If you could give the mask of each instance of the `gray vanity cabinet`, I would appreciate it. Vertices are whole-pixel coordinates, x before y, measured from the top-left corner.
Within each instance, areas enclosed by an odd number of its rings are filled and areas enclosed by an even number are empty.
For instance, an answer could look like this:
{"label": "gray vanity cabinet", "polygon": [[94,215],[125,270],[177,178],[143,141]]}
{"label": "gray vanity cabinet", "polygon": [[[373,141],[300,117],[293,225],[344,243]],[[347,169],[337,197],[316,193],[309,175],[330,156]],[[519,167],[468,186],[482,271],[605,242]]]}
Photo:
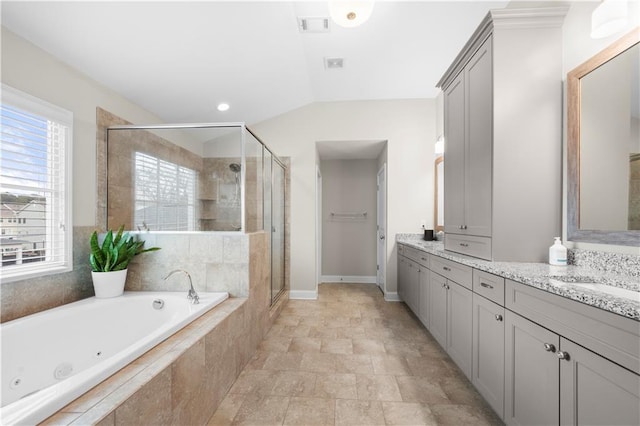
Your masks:
{"label": "gray vanity cabinet", "polygon": [[426,253],[411,247],[398,245],[398,295],[407,305],[426,327],[429,328],[429,271],[428,267],[429,261],[429,257]]}
{"label": "gray vanity cabinet", "polygon": [[562,97],[562,24],[567,7],[556,8],[491,10],[438,83],[443,90],[445,147],[444,176],[444,218],[446,250],[494,261],[545,261],[551,237],[561,232],[561,173]]}
{"label": "gray vanity cabinet", "polygon": [[471,381],[472,375],[472,291],[452,281],[448,281],[447,320],[447,353]]}
{"label": "gray vanity cabinet", "polygon": [[505,308],[479,295],[474,293],[473,298],[473,352],[472,383],[499,416],[503,419],[504,413],[504,389],[505,329],[504,322]]}
{"label": "gray vanity cabinet", "polygon": [[[488,38],[480,47],[454,81],[444,92],[446,145],[444,219],[446,233],[487,237],[491,236],[492,117],[492,79],[491,38]],[[456,248],[463,249],[468,246],[462,245]]]}
{"label": "gray vanity cabinet", "polygon": [[420,291],[419,298],[419,311],[418,316],[422,322],[424,326],[428,329],[430,328],[429,313],[430,279],[430,272],[427,267],[421,266],[419,276],[419,287]]}
{"label": "gray vanity cabinet", "polygon": [[410,309],[415,313],[418,311],[419,295],[419,269],[415,261],[403,256],[398,256],[398,293],[401,300],[405,302]]}
{"label": "gray vanity cabinet", "polygon": [[561,338],[560,348],[566,356],[560,363],[560,424],[565,425],[581,425],[585,424],[602,425],[640,425],[640,376],[633,373],[602,357],[568,340]]}
{"label": "gray vanity cabinet", "polygon": [[430,332],[442,348],[446,350],[447,346],[447,279],[431,271],[430,273],[429,316]]}
{"label": "gray vanity cabinet", "polygon": [[397,273],[397,292],[400,300],[404,301],[407,295],[406,288],[407,284],[406,280],[407,280],[406,276],[407,260],[405,257],[400,254],[402,246],[399,246]]}
{"label": "gray vanity cabinet", "polygon": [[472,348],[472,292],[468,289],[431,271],[430,275],[429,330],[434,337],[468,378],[471,378]]}
{"label": "gray vanity cabinet", "polygon": [[522,317],[507,310],[505,314],[505,355],[506,359],[505,368],[505,410],[504,422],[509,425],[553,425],[559,423],[559,362],[556,353],[560,346],[560,339],[558,335]]}

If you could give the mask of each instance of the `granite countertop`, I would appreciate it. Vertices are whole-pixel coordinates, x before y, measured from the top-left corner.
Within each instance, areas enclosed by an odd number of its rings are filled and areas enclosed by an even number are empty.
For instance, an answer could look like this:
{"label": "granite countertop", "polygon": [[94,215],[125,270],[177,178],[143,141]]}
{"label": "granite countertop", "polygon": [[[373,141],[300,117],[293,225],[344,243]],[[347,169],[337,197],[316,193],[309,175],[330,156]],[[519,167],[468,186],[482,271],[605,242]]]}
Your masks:
{"label": "granite countertop", "polygon": [[640,292],[640,283],[637,277],[611,273],[589,268],[576,266],[554,266],[543,263],[499,262],[492,262],[446,251],[442,242],[436,241],[431,242],[422,240],[420,235],[410,234],[397,234],[396,242],[425,251],[425,252],[521,283],[629,318],[640,321],[640,302],[616,296],[597,290],[586,289],[577,285],[572,285],[567,282],[591,282],[608,285],[634,291]]}

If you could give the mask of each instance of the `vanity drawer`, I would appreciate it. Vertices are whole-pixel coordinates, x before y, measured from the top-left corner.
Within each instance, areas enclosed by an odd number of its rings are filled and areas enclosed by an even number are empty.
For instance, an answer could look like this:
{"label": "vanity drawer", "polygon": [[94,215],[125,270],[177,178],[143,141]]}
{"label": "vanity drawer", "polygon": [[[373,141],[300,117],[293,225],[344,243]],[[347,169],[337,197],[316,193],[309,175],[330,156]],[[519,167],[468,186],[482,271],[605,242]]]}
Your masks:
{"label": "vanity drawer", "polygon": [[505,279],[501,277],[482,271],[474,269],[473,272],[473,292],[474,292],[504,307],[504,294]]}
{"label": "vanity drawer", "polygon": [[410,247],[406,247],[405,256],[427,268],[429,267],[429,255],[426,253],[418,249]]}
{"label": "vanity drawer", "polygon": [[436,256],[431,256],[430,263],[430,269],[434,272],[439,274],[450,280],[455,282],[471,290],[472,288],[472,268],[468,266]]}
{"label": "vanity drawer", "polygon": [[466,255],[488,260],[492,260],[491,237],[481,237],[450,234],[445,234],[444,248],[447,250]]}

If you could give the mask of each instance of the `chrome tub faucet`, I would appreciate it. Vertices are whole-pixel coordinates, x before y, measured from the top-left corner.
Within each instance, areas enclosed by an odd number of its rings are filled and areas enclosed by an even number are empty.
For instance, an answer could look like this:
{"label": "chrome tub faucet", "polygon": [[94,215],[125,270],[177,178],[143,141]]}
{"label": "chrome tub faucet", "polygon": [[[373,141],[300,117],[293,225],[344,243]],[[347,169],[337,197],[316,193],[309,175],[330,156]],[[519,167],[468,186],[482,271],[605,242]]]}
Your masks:
{"label": "chrome tub faucet", "polygon": [[188,277],[190,287],[188,293],[187,297],[191,304],[199,304],[199,296],[195,290],[192,283],[192,279],[190,275],[187,271],[180,269],[175,269],[167,274],[162,280],[166,280],[170,277],[176,273],[183,273]]}

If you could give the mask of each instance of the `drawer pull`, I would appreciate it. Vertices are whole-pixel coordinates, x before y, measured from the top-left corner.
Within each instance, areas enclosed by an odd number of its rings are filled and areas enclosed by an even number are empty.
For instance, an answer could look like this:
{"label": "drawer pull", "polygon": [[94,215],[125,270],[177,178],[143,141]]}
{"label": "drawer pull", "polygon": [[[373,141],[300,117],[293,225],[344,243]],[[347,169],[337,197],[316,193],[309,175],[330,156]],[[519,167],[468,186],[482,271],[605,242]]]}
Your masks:
{"label": "drawer pull", "polygon": [[420,258],[424,261],[427,261],[427,259],[423,257]]}
{"label": "drawer pull", "polygon": [[495,288],[493,286],[487,283],[485,283],[481,282],[480,285],[485,288],[491,289]]}
{"label": "drawer pull", "polygon": [[464,247],[468,247],[470,245],[467,243],[459,243],[460,246]]}
{"label": "drawer pull", "polygon": [[548,343],[544,343],[544,347],[545,351],[550,352],[555,352],[555,346],[552,344]]}
{"label": "drawer pull", "polygon": [[451,269],[445,266],[446,267],[441,268],[444,270],[450,272],[451,270]]}
{"label": "drawer pull", "polygon": [[500,314],[496,314],[495,317],[496,320],[501,322],[503,320],[503,316]]}

